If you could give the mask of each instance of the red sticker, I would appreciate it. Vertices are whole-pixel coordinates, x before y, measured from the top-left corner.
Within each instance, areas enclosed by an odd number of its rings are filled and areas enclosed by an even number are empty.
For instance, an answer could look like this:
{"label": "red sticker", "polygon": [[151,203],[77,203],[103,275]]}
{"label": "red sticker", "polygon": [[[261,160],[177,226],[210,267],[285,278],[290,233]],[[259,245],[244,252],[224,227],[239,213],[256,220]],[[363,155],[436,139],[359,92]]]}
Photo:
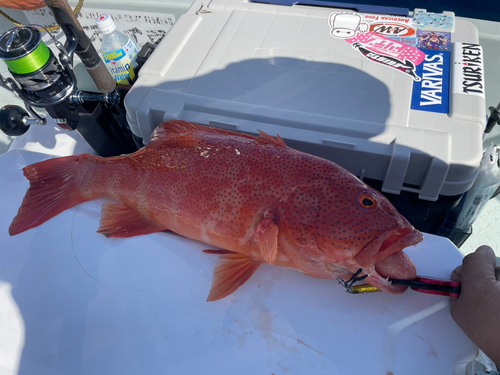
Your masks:
{"label": "red sticker", "polygon": [[408,25],[396,23],[378,22],[380,23],[374,23],[370,24],[370,31],[383,35],[387,36],[402,37],[408,37],[415,36],[417,32],[416,29]]}

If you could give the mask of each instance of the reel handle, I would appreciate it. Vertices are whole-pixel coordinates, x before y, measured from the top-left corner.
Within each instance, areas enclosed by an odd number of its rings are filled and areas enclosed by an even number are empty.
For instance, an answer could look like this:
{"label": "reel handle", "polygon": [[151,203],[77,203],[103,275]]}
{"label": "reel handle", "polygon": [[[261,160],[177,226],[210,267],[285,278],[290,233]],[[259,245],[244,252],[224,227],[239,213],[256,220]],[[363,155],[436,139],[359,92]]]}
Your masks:
{"label": "reel handle", "polygon": [[30,125],[26,124],[25,118],[29,117],[29,113],[22,108],[18,106],[10,105],[6,105],[0,109],[0,128],[6,135],[11,136],[18,136],[24,134],[28,130]]}

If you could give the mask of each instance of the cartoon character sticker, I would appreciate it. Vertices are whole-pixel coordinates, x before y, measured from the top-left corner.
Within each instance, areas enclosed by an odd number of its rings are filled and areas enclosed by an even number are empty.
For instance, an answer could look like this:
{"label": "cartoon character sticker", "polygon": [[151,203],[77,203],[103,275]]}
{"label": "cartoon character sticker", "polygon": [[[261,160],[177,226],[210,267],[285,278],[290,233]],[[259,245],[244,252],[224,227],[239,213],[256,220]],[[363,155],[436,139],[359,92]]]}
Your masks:
{"label": "cartoon character sticker", "polygon": [[359,14],[350,12],[344,12],[340,13],[331,13],[329,17],[329,24],[331,28],[330,34],[334,37],[343,39],[355,37],[359,31],[361,33],[365,33],[369,30],[369,26],[367,23],[363,22],[361,17]]}
{"label": "cartoon character sticker", "polygon": [[418,30],[417,36],[418,40],[418,48],[423,49],[437,50],[444,51],[451,51],[451,34],[448,32],[426,31],[422,30]]}

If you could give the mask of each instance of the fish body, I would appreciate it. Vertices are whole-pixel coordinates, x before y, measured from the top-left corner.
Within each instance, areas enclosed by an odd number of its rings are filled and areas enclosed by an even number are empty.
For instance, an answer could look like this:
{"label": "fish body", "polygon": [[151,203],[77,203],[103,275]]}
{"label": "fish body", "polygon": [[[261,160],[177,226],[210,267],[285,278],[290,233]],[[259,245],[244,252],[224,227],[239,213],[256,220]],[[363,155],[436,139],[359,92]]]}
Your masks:
{"label": "fish body", "polygon": [[273,138],[262,132],[260,137],[174,120],[162,124],[155,130],[148,145],[133,154],[107,158],[91,155],[78,155],[49,160],[25,167],[23,172],[30,182],[30,187],[8,232],[14,235],[41,224],[61,212],[81,202],[101,198],[114,200],[103,205],[99,232],[109,237],[126,237],[168,230],[222,249],[211,252],[220,254],[208,300],[220,299],[232,293],[249,278],[262,263],[293,268],[316,278],[348,278],[361,267],[370,276],[365,280],[384,291],[402,293],[406,288],[390,284],[385,278],[412,279],[417,275],[414,264],[401,250],[418,243],[424,238],[392,205],[385,197],[333,162],[289,148],[279,137]]}

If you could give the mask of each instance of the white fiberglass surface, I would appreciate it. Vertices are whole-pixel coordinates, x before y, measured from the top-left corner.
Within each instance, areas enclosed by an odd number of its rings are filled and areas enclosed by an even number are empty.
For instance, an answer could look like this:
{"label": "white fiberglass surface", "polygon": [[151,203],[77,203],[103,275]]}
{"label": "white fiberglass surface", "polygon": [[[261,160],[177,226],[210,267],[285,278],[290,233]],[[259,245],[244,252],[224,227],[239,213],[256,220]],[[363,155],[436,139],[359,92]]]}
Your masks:
{"label": "white fiberglass surface", "polygon": [[[29,183],[22,174],[22,167],[52,156],[15,149],[0,157],[0,173],[6,178],[0,186],[0,248],[0,331],[0,366],[4,373],[85,374],[185,373],[232,374],[278,373],[343,374],[353,372],[380,374],[463,373],[465,365],[477,355],[477,350],[451,318],[449,311],[449,298],[409,291],[400,296],[381,292],[362,295],[350,295],[334,280],[313,279],[294,270],[264,265],[234,294],[217,302],[206,302],[217,257],[201,252],[209,246],[166,232],[125,239],[109,239],[95,232],[99,225],[101,200],[86,202],[64,212],[38,227],[10,238],[7,228],[18,209]],[[461,263],[462,255],[447,239],[426,234],[423,244],[407,249],[421,275],[445,278]]]}

